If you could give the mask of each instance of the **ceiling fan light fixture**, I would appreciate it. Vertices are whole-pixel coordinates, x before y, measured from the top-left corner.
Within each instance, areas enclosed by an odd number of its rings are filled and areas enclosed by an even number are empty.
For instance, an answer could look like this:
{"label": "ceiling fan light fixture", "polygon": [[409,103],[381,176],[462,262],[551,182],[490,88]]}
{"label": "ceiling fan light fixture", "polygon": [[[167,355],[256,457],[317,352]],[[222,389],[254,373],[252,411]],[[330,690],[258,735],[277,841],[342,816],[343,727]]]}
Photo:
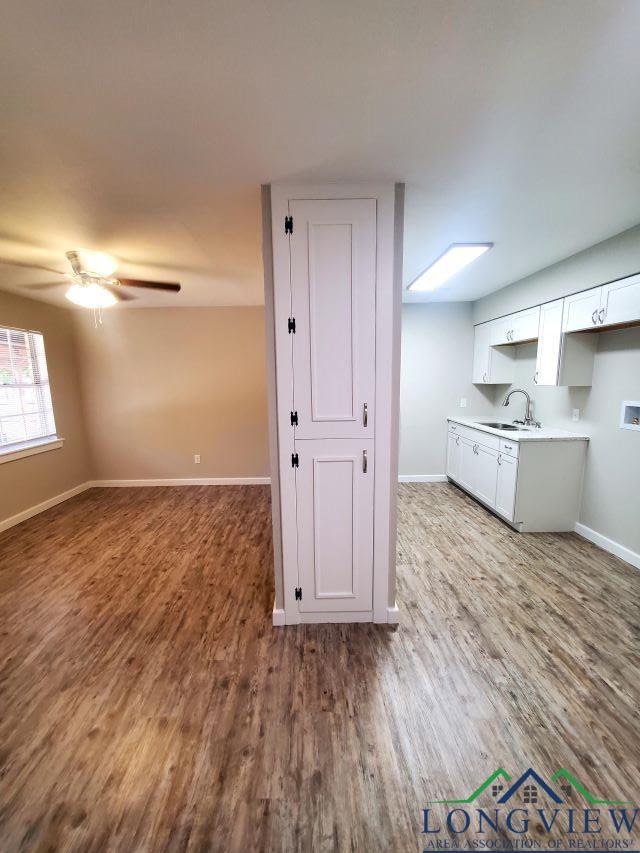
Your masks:
{"label": "ceiling fan light fixture", "polygon": [[91,308],[96,309],[109,307],[117,303],[117,301],[113,294],[100,285],[94,283],[85,285],[81,284],[73,284],[66,292],[65,297],[75,304],[85,308]]}
{"label": "ceiling fan light fixture", "polygon": [[117,261],[111,256],[102,252],[96,252],[84,249],[77,249],[66,253],[75,274],[78,275],[84,274],[97,278],[109,278],[115,271],[117,267]]}

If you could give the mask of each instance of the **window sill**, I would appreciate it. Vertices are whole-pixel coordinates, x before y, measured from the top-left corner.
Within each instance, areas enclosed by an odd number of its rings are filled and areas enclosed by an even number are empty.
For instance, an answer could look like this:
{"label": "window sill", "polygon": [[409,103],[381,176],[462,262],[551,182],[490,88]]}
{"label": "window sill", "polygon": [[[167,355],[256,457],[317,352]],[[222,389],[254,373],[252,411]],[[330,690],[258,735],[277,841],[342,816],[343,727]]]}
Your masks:
{"label": "window sill", "polygon": [[64,439],[57,436],[44,438],[13,445],[0,449],[0,464],[12,461],[29,456],[57,449],[62,447],[64,443]]}

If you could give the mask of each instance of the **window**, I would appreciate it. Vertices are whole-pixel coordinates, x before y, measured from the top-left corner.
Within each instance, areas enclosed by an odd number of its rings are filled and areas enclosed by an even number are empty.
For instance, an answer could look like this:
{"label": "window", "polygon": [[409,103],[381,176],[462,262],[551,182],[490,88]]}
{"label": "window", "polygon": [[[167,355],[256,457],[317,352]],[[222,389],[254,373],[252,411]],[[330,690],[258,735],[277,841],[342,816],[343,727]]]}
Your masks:
{"label": "window", "polygon": [[533,804],[537,803],[538,799],[538,794],[536,785],[525,785],[523,790],[524,792],[523,800],[525,804]]}
{"label": "window", "polygon": [[49,437],[56,438],[56,429],[50,391],[43,336],[37,332],[0,327],[0,452],[6,449],[11,450],[22,444]]}

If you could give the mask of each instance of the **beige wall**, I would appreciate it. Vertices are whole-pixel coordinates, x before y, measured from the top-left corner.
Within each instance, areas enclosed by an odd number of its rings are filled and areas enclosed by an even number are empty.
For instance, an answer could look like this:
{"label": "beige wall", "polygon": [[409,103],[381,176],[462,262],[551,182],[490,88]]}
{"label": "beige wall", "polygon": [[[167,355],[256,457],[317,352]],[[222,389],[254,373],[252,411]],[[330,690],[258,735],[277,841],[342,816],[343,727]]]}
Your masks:
{"label": "beige wall", "polygon": [[66,439],[63,448],[0,464],[0,522],[85,482],[91,478],[86,435],[84,426],[71,311],[0,291],[0,325],[29,329],[43,333],[51,386],[57,432]]}
{"label": "beige wall", "polygon": [[[73,312],[76,324],[87,428],[90,439],[95,479],[120,480],[159,478],[252,477],[269,475],[265,350],[264,308],[244,308],[116,309],[104,312],[104,324],[95,329],[91,312]],[[201,454],[201,464],[193,464],[193,454]]]}

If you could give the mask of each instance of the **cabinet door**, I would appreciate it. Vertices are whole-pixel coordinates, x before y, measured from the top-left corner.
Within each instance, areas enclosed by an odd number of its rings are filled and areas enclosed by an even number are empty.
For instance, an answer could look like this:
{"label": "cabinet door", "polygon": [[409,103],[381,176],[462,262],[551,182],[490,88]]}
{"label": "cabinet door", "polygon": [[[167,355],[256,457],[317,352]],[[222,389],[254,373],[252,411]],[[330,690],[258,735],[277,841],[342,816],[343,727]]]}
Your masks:
{"label": "cabinet door", "polygon": [[563,300],[561,299],[541,306],[540,315],[536,365],[534,380],[538,385],[557,385],[558,381],[562,336]]}
{"label": "cabinet door", "polygon": [[531,341],[538,338],[539,332],[540,306],[539,306],[520,312],[512,316],[512,321],[510,339],[512,343]]}
{"label": "cabinet door", "polygon": [[[296,474],[299,579],[302,592],[300,610],[304,612],[353,611],[372,610],[373,550],[373,518],[374,476],[373,441],[328,439],[295,441],[299,462]],[[364,461],[366,451],[366,472]]]}
{"label": "cabinet door", "polygon": [[474,337],[474,349],[473,372],[472,382],[476,384],[482,384],[490,382],[490,352],[492,328],[490,323],[487,323],[475,326]]}
{"label": "cabinet door", "polygon": [[510,521],[514,521],[514,514],[516,491],[518,462],[516,458],[500,453],[497,460],[498,466],[496,496],[495,507],[496,511]]}
{"label": "cabinet door", "polygon": [[290,239],[292,313],[296,326],[293,335],[294,409],[298,412],[297,438],[370,438],[374,435],[376,234],[376,201],[371,199],[340,199],[336,200],[293,200],[289,202],[289,211],[293,218],[293,230]]}
{"label": "cabinet door", "polygon": [[461,448],[461,436],[449,432],[447,446],[447,467],[446,472],[448,476],[459,482],[460,474]]}
{"label": "cabinet door", "polygon": [[594,328],[598,325],[598,317],[601,306],[602,287],[598,287],[566,297],[564,301],[563,331],[568,332]]}
{"label": "cabinet door", "polygon": [[602,306],[599,317],[601,325],[612,325],[635,322],[640,320],[640,275],[635,275],[603,286]]}
{"label": "cabinet door", "polygon": [[460,445],[460,459],[459,476],[458,481],[461,486],[471,493],[475,493],[476,459],[475,451],[476,443],[466,438],[461,438]]}
{"label": "cabinet door", "polygon": [[475,489],[475,494],[490,507],[495,507],[497,486],[498,466],[497,462],[498,456],[498,451],[477,444],[475,453],[476,455],[474,483]]}

